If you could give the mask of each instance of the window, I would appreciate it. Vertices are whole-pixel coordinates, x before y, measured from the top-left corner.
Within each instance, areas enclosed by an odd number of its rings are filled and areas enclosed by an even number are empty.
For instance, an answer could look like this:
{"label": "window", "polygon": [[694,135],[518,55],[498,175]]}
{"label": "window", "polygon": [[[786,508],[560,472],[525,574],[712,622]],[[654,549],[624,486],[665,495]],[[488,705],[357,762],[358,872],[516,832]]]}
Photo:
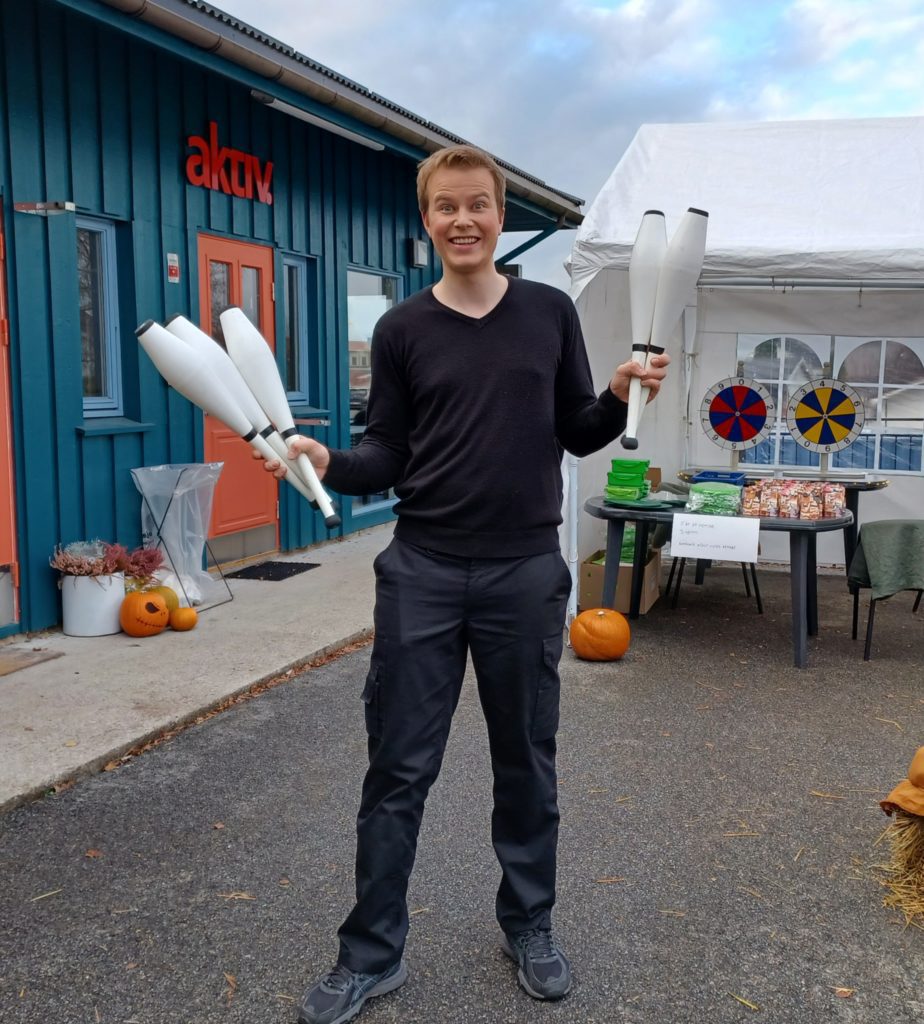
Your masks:
{"label": "window", "polygon": [[311,368],[309,350],[309,335],[316,333],[310,326],[315,304],[315,283],[314,264],[302,257],[287,255],[283,257],[284,313],[284,382],[290,402],[310,404],[309,395],[309,383],[316,378],[316,367]]}
{"label": "window", "polygon": [[116,266],[116,241],[114,224],[80,216],[77,220],[77,262],[79,301],[79,318],[82,352],[82,386],[84,413],[86,417],[120,415],[122,411],[122,392]]}
{"label": "window", "polygon": [[[352,269],[347,273],[348,296],[349,399],[351,446],[358,444],[365,430],[368,396],[371,379],[371,342],[373,330],[380,316],[399,301],[400,279],[368,271]],[[354,498],[354,510],[378,506],[394,497],[390,491]]]}
{"label": "window", "polygon": [[863,338],[840,336],[767,336],[738,335],[739,374],[756,379],[768,387],[776,403],[777,419],[767,440],[741,454],[741,462],[782,467],[819,466],[819,455],[801,448],[786,428],[786,410],[792,392],[808,381],[830,375],[853,388],[863,400],[865,420],[862,432],[854,443],[831,456],[831,468],[920,473],[922,469],[922,435],[924,431],[924,338]]}

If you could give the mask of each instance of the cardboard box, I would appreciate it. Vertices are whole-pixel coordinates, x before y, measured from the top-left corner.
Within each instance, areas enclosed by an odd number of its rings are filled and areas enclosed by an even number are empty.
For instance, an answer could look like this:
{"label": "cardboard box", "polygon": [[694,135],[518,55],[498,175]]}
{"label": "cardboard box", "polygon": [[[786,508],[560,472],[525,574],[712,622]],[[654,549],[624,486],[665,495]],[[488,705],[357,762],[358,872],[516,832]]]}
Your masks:
{"label": "cardboard box", "polygon": [[651,493],[653,494],[659,490],[662,480],[661,468],[651,466],[645,474],[645,478],[651,482]]}
{"label": "cardboard box", "polygon": [[[582,563],[580,569],[578,597],[578,605],[580,611],[601,606],[603,586],[605,551],[597,551]],[[660,549],[652,552],[644,571],[642,591],[639,612],[644,615],[653,605],[660,595],[660,572],[661,568]],[[623,613],[628,613],[630,605],[631,563],[620,563],[615,600],[615,609]]]}

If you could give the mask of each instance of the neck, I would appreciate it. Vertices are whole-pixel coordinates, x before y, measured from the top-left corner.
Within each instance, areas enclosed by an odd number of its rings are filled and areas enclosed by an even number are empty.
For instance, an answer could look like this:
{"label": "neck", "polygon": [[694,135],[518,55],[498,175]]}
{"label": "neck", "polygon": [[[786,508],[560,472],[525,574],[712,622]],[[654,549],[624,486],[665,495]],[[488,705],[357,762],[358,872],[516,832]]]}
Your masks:
{"label": "neck", "polygon": [[493,267],[481,274],[465,275],[445,273],[433,289],[433,293],[440,302],[460,312],[474,316],[483,316],[496,306],[507,290],[508,280]]}

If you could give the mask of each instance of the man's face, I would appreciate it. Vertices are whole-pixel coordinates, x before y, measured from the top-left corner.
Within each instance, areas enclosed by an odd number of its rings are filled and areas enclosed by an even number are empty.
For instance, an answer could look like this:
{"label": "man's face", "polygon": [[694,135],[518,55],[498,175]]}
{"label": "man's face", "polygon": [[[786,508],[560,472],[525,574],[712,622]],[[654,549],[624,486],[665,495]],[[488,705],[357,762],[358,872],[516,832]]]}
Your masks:
{"label": "man's face", "polygon": [[498,208],[492,175],[486,168],[441,168],[432,175],[428,184],[428,206],[423,215],[423,223],[447,271],[467,275],[493,268],[495,250],[503,222],[503,210]]}

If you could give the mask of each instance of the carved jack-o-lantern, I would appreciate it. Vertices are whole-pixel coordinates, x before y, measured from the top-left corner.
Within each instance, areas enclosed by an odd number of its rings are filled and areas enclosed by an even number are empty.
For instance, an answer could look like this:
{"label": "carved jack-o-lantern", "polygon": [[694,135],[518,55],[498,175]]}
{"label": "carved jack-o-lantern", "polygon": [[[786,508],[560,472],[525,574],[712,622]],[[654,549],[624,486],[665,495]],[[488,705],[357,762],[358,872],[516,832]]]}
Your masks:
{"label": "carved jack-o-lantern", "polygon": [[134,592],[128,594],[123,601],[120,610],[120,624],[124,632],[135,637],[144,637],[158,634],[166,628],[169,620],[169,610],[163,595],[146,592]]}

